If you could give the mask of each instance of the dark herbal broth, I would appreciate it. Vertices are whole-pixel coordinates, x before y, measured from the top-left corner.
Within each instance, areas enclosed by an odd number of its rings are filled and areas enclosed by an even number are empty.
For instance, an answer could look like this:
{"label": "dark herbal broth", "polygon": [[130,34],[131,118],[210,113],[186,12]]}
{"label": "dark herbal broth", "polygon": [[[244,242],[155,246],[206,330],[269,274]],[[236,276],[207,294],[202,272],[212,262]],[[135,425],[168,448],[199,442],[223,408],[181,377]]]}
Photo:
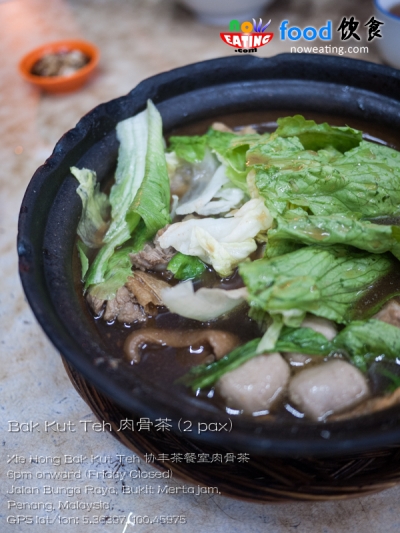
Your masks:
{"label": "dark herbal broth", "polygon": [[[107,322],[101,318],[95,317],[96,328],[110,354],[130,371],[135,373],[147,383],[152,383],[157,389],[172,390],[193,397],[194,392],[175,381],[185,374],[191,367],[202,363],[208,352],[206,346],[200,346],[177,349],[165,346],[143,345],[141,352],[141,361],[136,364],[127,362],[123,350],[124,341],[132,331],[147,327],[156,327],[168,329],[218,329],[234,333],[240,337],[242,344],[261,335],[257,324],[247,316],[247,310],[241,307],[232,312],[228,318],[203,323],[171,313],[165,308],[159,309],[158,315],[150,318],[145,324],[122,324],[117,321]],[[171,131],[168,135],[200,135],[206,132],[213,122],[222,122],[232,128],[253,124],[260,133],[276,130],[276,118],[296,114],[291,110],[283,110],[278,112],[249,112],[203,120]],[[371,124],[360,120],[315,113],[303,113],[305,118],[338,126],[346,125],[363,131],[365,140],[383,144],[395,149],[400,150],[399,141],[391,130],[378,124]],[[360,314],[368,309],[373,309],[378,298],[395,290],[400,290],[400,271],[394,270],[391,274],[372,287],[359,306]],[[208,269],[194,285],[196,289],[202,286],[235,289],[244,285],[236,270],[229,278],[221,279],[212,269]],[[271,411],[275,420],[292,420],[294,416],[300,418],[304,416],[288,403],[288,399],[284,397]],[[373,394],[382,394],[388,383],[388,379],[374,372],[373,365],[367,377]],[[215,394],[213,388],[197,394],[199,403],[210,402],[216,407],[235,415],[235,410],[226,408],[224,404]],[[74,260],[76,285],[81,291],[79,255],[75,253]],[[393,362],[387,364],[389,370],[400,375],[400,366]],[[104,188],[108,190],[112,181],[111,175]],[[291,373],[294,374],[300,370],[291,366]],[[93,316],[93,312],[86,303],[88,312]],[[268,419],[270,414],[257,417]],[[381,223],[388,223],[385,218]],[[157,277],[161,274],[153,272]]]}

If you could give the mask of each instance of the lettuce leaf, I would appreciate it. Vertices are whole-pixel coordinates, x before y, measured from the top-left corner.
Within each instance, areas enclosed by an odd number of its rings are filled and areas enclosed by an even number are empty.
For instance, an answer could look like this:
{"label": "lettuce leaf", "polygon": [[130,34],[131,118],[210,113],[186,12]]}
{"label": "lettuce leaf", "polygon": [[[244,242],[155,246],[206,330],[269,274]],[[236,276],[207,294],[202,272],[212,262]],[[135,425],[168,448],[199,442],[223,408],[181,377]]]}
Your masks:
{"label": "lettuce leaf", "polygon": [[[176,214],[181,215],[196,213],[204,216],[215,215],[229,212],[231,209],[239,207],[245,197],[245,193],[242,189],[234,187],[227,176],[227,168],[225,164],[220,164],[216,158],[207,147],[203,160],[199,163],[193,164],[191,168],[191,186],[189,190],[180,200],[176,209]],[[175,170],[177,176],[181,170],[178,166]]]}
{"label": "lettuce leaf", "polygon": [[71,166],[70,171],[79,182],[79,185],[76,191],[82,201],[82,214],[78,225],[77,232],[79,236],[85,245],[90,248],[99,248],[103,243],[103,239],[108,227],[110,204],[106,195],[100,191],[100,185],[96,181],[96,173],[88,169],[79,169]]}
{"label": "lettuce leaf", "polygon": [[84,281],[87,271],[89,267],[89,260],[87,256],[89,248],[89,247],[84,244],[81,240],[78,240],[77,245],[79,255],[81,264],[81,280]]}
{"label": "lettuce leaf", "polygon": [[164,151],[164,143],[162,133],[162,121],[161,116],[153,104],[149,99],[147,107],[148,119],[148,137],[145,164],[145,172],[141,183],[136,195],[126,214],[126,220],[131,220],[137,217],[142,219],[147,229],[147,238],[152,238],[158,230],[164,227],[171,222],[170,217],[170,191],[169,180]]}
{"label": "lettuce leaf", "polygon": [[196,257],[185,255],[179,252],[173,256],[167,266],[167,270],[171,271],[174,275],[175,279],[180,280],[197,279],[206,269],[206,265]]}
{"label": "lettuce leaf", "polygon": [[353,363],[363,371],[367,370],[369,364],[379,357],[379,360],[386,359],[397,359],[400,355],[400,328],[379,320],[371,319],[366,321],[355,321],[351,323],[338,334],[333,341],[335,348],[346,350],[350,355]]}
{"label": "lettuce leaf", "polygon": [[207,133],[201,136],[196,135],[192,136],[171,136],[169,139],[169,143],[168,152],[175,152],[177,156],[191,163],[197,163],[203,160],[207,147],[213,151],[219,152],[225,152],[229,146],[232,139],[237,137],[234,133],[216,130],[210,128]]}
{"label": "lettuce leaf", "polygon": [[[249,305],[272,314],[284,313],[291,310],[307,312],[342,323],[347,323],[358,316],[357,304],[370,291],[373,284],[389,273],[394,266],[394,261],[388,255],[374,255],[336,245],[325,249],[317,246],[308,246],[293,252],[270,259],[262,259],[239,265],[239,272],[249,290]],[[374,302],[374,307],[362,313],[369,316],[386,301],[386,298]]]}
{"label": "lettuce leaf", "polygon": [[246,153],[248,149],[257,143],[268,138],[271,134],[267,133],[261,135],[257,133],[243,134],[221,131],[210,128],[204,136],[170,136],[169,141],[168,152],[175,152],[176,156],[190,163],[196,164],[204,159],[207,150],[211,150],[226,167],[226,175],[233,184],[245,192],[247,192],[246,181],[246,177],[248,173],[248,169],[246,165]]}
{"label": "lettuce leaf", "polygon": [[327,123],[318,124],[312,120],[306,120],[302,115],[296,115],[292,117],[279,118],[277,121],[278,125],[275,135],[282,137],[298,137],[305,150],[312,150],[316,151],[325,148],[331,147],[343,153],[358,146],[362,140],[362,132],[348,127],[341,127],[331,126]]}
{"label": "lettuce leaf", "polygon": [[135,225],[130,225],[126,219],[127,212],[136,195],[143,180],[145,172],[145,162],[148,139],[148,109],[147,109],[135,116],[118,123],[116,129],[119,142],[118,161],[115,176],[115,182],[110,191],[110,201],[112,208],[112,221],[109,229],[106,235],[105,241],[110,243],[117,234],[121,234],[121,239],[129,239]]}
{"label": "lettuce leaf", "polygon": [[[110,195],[112,210],[112,221],[103,245],[89,269],[86,280],[85,287],[106,282],[99,290],[106,296],[109,286],[110,295],[114,294],[117,282],[122,286],[129,275],[128,266],[128,254],[135,251],[170,221],[169,211],[170,205],[169,181],[164,152],[161,115],[149,99],[146,111],[119,124],[117,130],[120,143],[116,180]],[[122,257],[118,249],[130,240],[134,235],[134,245]],[[115,253],[117,257],[112,261]],[[117,267],[117,272],[112,271]]]}
{"label": "lettuce leaf", "polygon": [[[264,253],[264,257],[269,259],[296,251],[304,246],[300,241],[301,240],[296,241],[287,239],[270,238],[268,237],[268,242]],[[269,233],[272,231],[271,229]]]}
{"label": "lettuce leaf", "polygon": [[350,245],[369,252],[379,254],[390,251],[396,258],[400,260],[400,228],[395,226],[375,224],[368,221],[358,220],[345,215],[340,215],[319,216],[309,215],[305,212],[297,213],[289,211],[286,217],[278,216],[275,222],[277,227],[268,231],[268,246],[283,246],[282,241],[298,242],[309,245],[316,244],[320,246],[329,246],[333,244],[343,244]]}
{"label": "lettuce leaf", "polygon": [[400,210],[400,153],[388,147],[363,141],[355,148],[342,155],[335,155],[335,152],[325,150],[317,152],[297,150],[295,138],[281,139],[281,146],[277,146],[277,140],[255,148],[248,152],[249,163],[254,164],[256,169],[256,184],[268,207],[273,214],[281,214],[294,207],[301,207],[315,215],[355,214],[366,217],[373,217],[397,214]]}
{"label": "lettuce leaf", "polygon": [[[194,175],[192,178],[191,188],[178,205],[176,212],[179,215],[191,214],[195,212],[201,214],[202,209],[212,200],[224,184],[225,185],[229,180],[226,176],[226,167],[223,165],[219,165],[214,172],[213,165],[208,165],[208,172],[203,172],[199,175]],[[213,157],[210,153],[208,157]]]}
{"label": "lettuce leaf", "polygon": [[132,265],[129,258],[129,254],[131,251],[131,247],[123,247],[113,253],[107,264],[107,268],[104,275],[104,281],[90,286],[89,293],[98,298],[104,300],[109,300],[114,298],[119,288],[125,284],[129,276],[132,275]]}
{"label": "lettuce leaf", "polygon": [[248,189],[246,179],[249,172],[246,156],[247,152],[256,144],[263,142],[269,138],[271,134],[267,133],[262,134],[252,133],[254,134],[236,135],[232,139],[227,147],[214,147],[215,152],[220,161],[226,165],[226,174],[234,186],[239,188],[248,194]]}
{"label": "lettuce leaf", "polygon": [[171,312],[176,313],[182,316],[203,322],[208,322],[228,313],[245,302],[247,291],[244,287],[232,290],[226,290],[218,288],[201,288],[195,292],[192,281],[187,281],[178,284],[170,288],[163,289],[161,294],[164,304],[168,307]]}
{"label": "lettuce leaf", "polygon": [[285,327],[282,332],[274,348],[274,351],[285,352],[295,352],[308,355],[323,356],[329,355],[335,348],[333,342],[328,340],[324,335],[310,328],[306,327],[293,328]]}
{"label": "lettuce leaf", "polygon": [[197,211],[199,214],[205,216],[215,215],[228,213],[231,210],[240,208],[246,200],[246,195],[240,188],[234,187],[229,184],[220,188],[218,192],[214,195],[214,199],[210,201]]}
{"label": "lettuce leaf", "polygon": [[171,136],[169,139],[169,143],[168,152],[175,152],[176,156],[190,163],[195,163],[203,160],[207,143],[207,139],[206,135],[200,136],[193,135],[195,136]]}
{"label": "lettuce leaf", "polygon": [[238,264],[249,256],[257,247],[255,237],[260,238],[272,224],[272,218],[261,199],[253,199],[243,205],[232,217],[215,218],[194,218],[173,224],[160,236],[159,241],[162,248],[167,248],[171,246],[183,254],[197,257],[207,264],[211,264],[221,276],[228,276]]}
{"label": "lettuce leaf", "polygon": [[[271,316],[273,322],[268,325],[266,330],[257,347],[257,353],[261,354],[268,350],[272,349],[275,345],[281,333],[284,324],[283,319],[283,315],[275,314]],[[270,321],[267,313],[264,313],[264,320],[267,324]]]}

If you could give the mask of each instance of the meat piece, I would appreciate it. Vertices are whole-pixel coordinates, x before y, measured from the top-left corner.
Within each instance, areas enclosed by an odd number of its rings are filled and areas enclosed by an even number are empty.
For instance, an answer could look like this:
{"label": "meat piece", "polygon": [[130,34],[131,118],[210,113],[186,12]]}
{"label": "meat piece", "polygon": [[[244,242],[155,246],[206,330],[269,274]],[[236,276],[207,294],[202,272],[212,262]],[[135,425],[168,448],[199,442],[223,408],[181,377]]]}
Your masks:
{"label": "meat piece", "polygon": [[[325,336],[327,340],[331,340],[337,335],[337,328],[335,323],[327,319],[309,314],[302,322],[301,327],[308,327]],[[317,356],[312,356],[295,352],[287,352],[284,356],[287,361],[293,366],[300,367],[312,362],[317,362],[321,360],[321,357]]]}
{"label": "meat piece", "polygon": [[303,370],[293,377],[289,385],[289,398],[297,408],[313,420],[324,420],[327,416],[344,411],[353,407],[369,396],[369,387],[363,374],[355,367],[349,363],[340,359],[334,359],[328,362]]}
{"label": "meat piece", "polygon": [[106,309],[103,318],[108,321],[117,319],[119,322],[130,323],[137,321],[142,322],[146,320],[147,316],[141,307],[137,303],[132,293],[125,287],[120,287],[117,292],[115,298],[107,301]]}
{"label": "meat piece", "polygon": [[216,359],[219,359],[231,351],[240,344],[239,338],[235,335],[223,331],[215,330],[173,330],[150,328],[146,328],[134,332],[127,337],[124,346],[125,353],[129,359],[136,363],[140,362],[140,348],[145,344],[156,344],[179,348],[192,346],[197,347],[207,345],[211,347]]}
{"label": "meat piece", "polygon": [[389,300],[377,314],[372,317],[375,319],[380,320],[395,326],[400,327],[400,306],[399,302],[395,299]]}
{"label": "meat piece", "polygon": [[252,134],[256,134],[258,133],[255,127],[251,125],[249,125],[241,127],[234,131],[235,134],[239,135]]}
{"label": "meat piece", "polygon": [[392,407],[396,405],[400,404],[400,387],[393,392],[393,393],[383,396],[370,399],[364,402],[353,409],[337,416],[333,416],[330,420],[341,420],[357,416],[361,416]]}
{"label": "meat piece", "polygon": [[273,353],[266,355],[261,355],[253,358],[234,370],[223,375],[217,383],[216,388],[220,395],[224,398],[225,402],[228,407],[241,410],[245,413],[250,414],[256,412],[269,410],[278,399],[284,394],[290,375],[290,370],[288,365],[279,353]]}
{"label": "meat piece", "polygon": [[105,300],[100,299],[90,294],[90,292],[86,295],[86,299],[88,303],[96,315],[100,315],[101,311],[102,311]]}
{"label": "meat piece", "polygon": [[221,122],[214,122],[211,127],[214,130],[222,132],[228,132],[233,133],[239,135],[252,134],[256,134],[257,130],[252,126],[251,125],[243,126],[234,130],[223,123]]}
{"label": "meat piece", "polygon": [[216,131],[225,132],[234,133],[234,130],[225,124],[221,122],[214,122],[211,126],[212,129]]}
{"label": "meat piece", "polygon": [[161,292],[163,289],[170,288],[169,284],[148,273],[136,271],[132,277],[129,277],[125,285],[135,297],[137,301],[144,309],[146,313],[153,313],[156,306],[162,306],[163,302],[161,298]]}
{"label": "meat piece", "polygon": [[144,247],[140,252],[133,254],[129,254],[132,265],[142,271],[151,270],[164,270],[172,257],[176,254],[176,250],[171,247],[164,249],[159,245],[159,237],[165,232],[169,225],[158,231],[153,243],[146,243]]}
{"label": "meat piece", "polygon": [[129,324],[135,322],[145,322],[148,318],[146,314],[141,307],[137,304],[132,302],[127,302],[122,308],[119,312],[117,318],[118,322]]}

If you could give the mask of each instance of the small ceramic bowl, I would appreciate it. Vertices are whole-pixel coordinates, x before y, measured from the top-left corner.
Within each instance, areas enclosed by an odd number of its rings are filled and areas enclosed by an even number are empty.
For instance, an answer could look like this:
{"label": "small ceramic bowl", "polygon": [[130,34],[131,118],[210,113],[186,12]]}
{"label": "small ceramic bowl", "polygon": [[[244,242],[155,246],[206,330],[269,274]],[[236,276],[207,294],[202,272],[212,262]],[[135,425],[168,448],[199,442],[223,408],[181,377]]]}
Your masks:
{"label": "small ceramic bowl", "polygon": [[[400,56],[399,52],[400,40],[400,0],[375,0],[375,16],[379,21],[384,23],[384,25],[380,27],[381,38],[376,39],[380,54],[384,61],[390,65],[399,69],[400,69]],[[397,7],[397,10],[393,14],[392,9]]]}
{"label": "small ceramic bowl", "polygon": [[248,0],[244,2],[241,0],[231,0],[228,2],[225,0],[179,0],[180,3],[188,8],[195,13],[200,22],[211,25],[227,25],[231,19],[237,19],[241,22],[259,17],[267,6],[273,2],[273,0]]}
{"label": "small ceramic bowl", "polygon": [[[19,64],[19,72],[24,79],[34,85],[48,92],[55,93],[62,93],[75,91],[80,88],[86,83],[93,73],[99,61],[99,51],[97,47],[89,42],[78,40],[64,40],[45,44],[33,50],[23,57]],[[74,50],[78,50],[87,56],[89,60],[85,65],[69,75],[55,76],[41,76],[33,73],[32,70],[36,62],[48,54],[55,54]]]}

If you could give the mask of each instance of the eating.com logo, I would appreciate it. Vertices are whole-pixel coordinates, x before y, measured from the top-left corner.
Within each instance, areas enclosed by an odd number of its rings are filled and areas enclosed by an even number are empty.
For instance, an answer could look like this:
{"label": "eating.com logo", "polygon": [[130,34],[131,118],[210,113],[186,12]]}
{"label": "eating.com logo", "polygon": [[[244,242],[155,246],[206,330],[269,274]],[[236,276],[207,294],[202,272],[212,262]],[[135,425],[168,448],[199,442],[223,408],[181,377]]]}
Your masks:
{"label": "eating.com logo", "polygon": [[257,52],[257,48],[264,46],[272,40],[274,33],[265,32],[271,22],[271,20],[264,25],[260,17],[258,24],[254,18],[253,22],[247,21],[241,23],[237,20],[231,20],[229,24],[229,32],[224,32],[220,33],[221,39],[227,44],[235,48],[235,52],[248,53]]}

